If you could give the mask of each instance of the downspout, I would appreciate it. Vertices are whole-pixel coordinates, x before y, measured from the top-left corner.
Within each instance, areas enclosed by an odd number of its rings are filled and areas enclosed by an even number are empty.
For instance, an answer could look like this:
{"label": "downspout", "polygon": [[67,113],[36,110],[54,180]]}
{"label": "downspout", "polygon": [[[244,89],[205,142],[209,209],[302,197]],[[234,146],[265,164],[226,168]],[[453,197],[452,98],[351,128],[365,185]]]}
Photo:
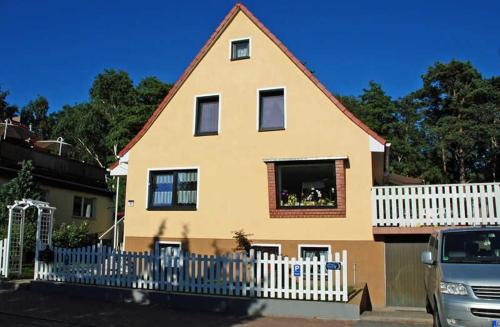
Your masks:
{"label": "downspout", "polygon": [[390,160],[390,149],[391,143],[386,143],[385,146],[384,157],[385,155],[384,162],[384,175],[389,174]]}
{"label": "downspout", "polygon": [[117,218],[118,212],[119,198],[120,180],[120,176],[117,176],[116,194],[115,197],[115,205],[114,222],[113,237],[114,235],[113,242],[113,248],[116,249],[117,244],[118,240],[117,225]]}

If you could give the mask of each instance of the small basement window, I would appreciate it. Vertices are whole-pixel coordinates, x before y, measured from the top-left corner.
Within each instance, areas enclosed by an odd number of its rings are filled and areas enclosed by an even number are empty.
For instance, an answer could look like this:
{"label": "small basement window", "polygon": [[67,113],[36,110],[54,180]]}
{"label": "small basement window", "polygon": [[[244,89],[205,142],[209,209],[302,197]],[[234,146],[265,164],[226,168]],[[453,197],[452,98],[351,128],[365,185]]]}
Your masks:
{"label": "small basement window", "polygon": [[158,241],[158,245],[161,254],[168,254],[177,255],[180,253],[181,249],[181,242],[180,242]]}
{"label": "small basement window", "polygon": [[73,216],[79,218],[94,218],[95,216],[95,198],[90,198],[79,196],[74,196],[73,209]]}
{"label": "small basement window", "polygon": [[231,42],[231,60],[237,60],[246,59],[250,58],[250,40],[248,39],[243,39],[241,40],[235,40]]}
{"label": "small basement window", "polygon": [[278,184],[277,191],[277,203],[278,207],[291,209],[298,208],[304,209],[311,208],[337,208],[336,173],[335,160],[328,162],[292,162],[276,164],[276,179]]}
{"label": "small basement window", "polygon": [[265,90],[259,90],[259,131],[264,131],[281,130],[285,128],[285,109],[284,88],[279,89]]}
{"label": "small basement window", "polygon": [[330,246],[326,245],[325,246],[319,245],[299,245],[299,256],[304,259],[306,258],[310,258],[317,257],[319,261],[321,256],[324,256],[325,258],[326,259],[331,250]]}
{"label": "small basement window", "polygon": [[281,248],[279,244],[253,244],[250,249],[253,249],[255,253],[259,252],[264,253],[268,253],[269,255],[273,254],[278,257],[281,253]]}
{"label": "small basement window", "polygon": [[197,196],[197,181],[198,175],[197,170],[168,170],[166,171],[151,171],[149,178],[148,210],[196,210]]}

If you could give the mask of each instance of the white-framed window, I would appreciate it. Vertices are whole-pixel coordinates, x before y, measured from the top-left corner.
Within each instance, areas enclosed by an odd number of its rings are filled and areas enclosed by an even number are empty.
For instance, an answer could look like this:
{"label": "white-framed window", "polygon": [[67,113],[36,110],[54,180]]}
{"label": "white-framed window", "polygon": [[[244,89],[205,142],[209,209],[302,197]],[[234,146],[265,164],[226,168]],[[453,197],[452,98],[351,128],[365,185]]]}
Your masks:
{"label": "white-framed window", "polygon": [[329,253],[330,255],[331,251],[331,246],[329,245],[307,244],[300,244],[298,247],[298,252],[299,258],[311,258],[311,259],[316,256],[319,260],[321,256],[324,256],[326,260]]}
{"label": "white-framed window", "polygon": [[251,56],[251,38],[247,37],[245,38],[234,39],[230,40],[229,52],[230,54],[230,60],[234,61],[236,60],[249,59]]}
{"label": "white-framed window", "polygon": [[208,94],[200,95],[195,96],[194,105],[194,136],[198,136],[217,135],[220,131],[220,117],[221,97],[221,93],[216,93],[212,94]]}
{"label": "white-framed window", "polygon": [[73,205],[73,216],[79,218],[94,218],[95,216],[95,203],[96,199],[94,198],[85,197],[81,196],[74,196]]}
{"label": "white-framed window", "polygon": [[282,86],[281,87],[263,88],[257,90],[257,130],[260,132],[282,130],[286,129],[286,120],[287,115],[286,111],[286,88]]}
{"label": "white-framed window", "polygon": [[162,253],[163,255],[164,251],[172,251],[171,253],[174,255],[178,255],[180,252],[182,248],[181,242],[175,241],[158,241],[158,247],[160,251],[161,255]]}
{"label": "white-framed window", "polygon": [[273,254],[277,256],[281,255],[281,244],[271,244],[257,243],[253,243],[251,247],[255,252],[255,253],[259,252],[264,253],[268,253],[269,255]]}
{"label": "white-framed window", "polygon": [[186,168],[163,168],[148,169],[147,210],[196,210],[198,203],[198,188],[199,170],[196,166],[195,168],[188,167]]}

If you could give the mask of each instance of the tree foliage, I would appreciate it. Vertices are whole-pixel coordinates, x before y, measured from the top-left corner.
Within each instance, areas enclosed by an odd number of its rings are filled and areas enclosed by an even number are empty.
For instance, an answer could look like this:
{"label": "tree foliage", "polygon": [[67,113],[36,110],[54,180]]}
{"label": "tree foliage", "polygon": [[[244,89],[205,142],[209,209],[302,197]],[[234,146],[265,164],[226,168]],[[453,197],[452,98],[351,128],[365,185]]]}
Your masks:
{"label": "tree foliage", "polygon": [[144,78],[136,87],[127,73],[123,71],[105,70],[95,78],[89,91],[90,97],[89,102],[71,106],[64,106],[62,110],[54,114],[54,125],[51,133],[53,137],[63,136],[67,140],[75,147],[73,155],[86,161],[104,166],[116,159],[115,149],[121,150],[142,127],[153,111],[170,89],[171,85],[162,82],[154,77]]}
{"label": "tree foliage", "polygon": [[[16,177],[0,187],[0,237],[3,239],[7,237],[8,221],[8,210],[7,206],[13,204],[15,200],[19,200],[26,198],[37,200],[41,199],[41,191],[36,181],[33,176],[33,166],[31,161],[23,161]],[[36,221],[37,216],[33,209],[26,212],[26,218],[24,226],[24,256],[29,259],[33,256],[35,245]]]}
{"label": "tree foliage", "polygon": [[26,125],[31,127],[33,131],[37,134],[39,138],[44,139],[48,138],[50,134],[50,130],[52,126],[51,117],[48,116],[49,106],[48,100],[44,96],[39,96],[34,100],[30,101],[26,106],[22,108],[21,113],[21,122]]}
{"label": "tree foliage", "polygon": [[390,158],[390,168],[392,172],[414,177],[419,177],[428,182],[469,182],[498,180],[498,149],[500,110],[500,76],[485,80],[471,63],[452,60],[448,63],[435,63],[422,77],[422,87],[406,96],[396,100],[387,96],[380,85],[372,81],[359,97],[343,96],[339,99],[364,122],[391,143]]}
{"label": "tree foliage", "polygon": [[0,87],[0,119],[3,123],[6,119],[11,119],[17,114],[18,110],[17,106],[8,103],[7,101],[7,97],[10,93],[7,91],[3,91]]}

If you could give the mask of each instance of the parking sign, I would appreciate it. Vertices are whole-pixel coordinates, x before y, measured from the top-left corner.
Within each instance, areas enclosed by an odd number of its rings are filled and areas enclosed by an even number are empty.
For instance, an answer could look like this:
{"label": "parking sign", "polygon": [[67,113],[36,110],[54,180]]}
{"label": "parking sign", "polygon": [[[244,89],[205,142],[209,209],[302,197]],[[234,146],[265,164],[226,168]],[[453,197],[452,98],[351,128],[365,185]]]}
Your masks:
{"label": "parking sign", "polygon": [[299,265],[294,265],[293,268],[293,273],[295,277],[300,277],[301,273],[301,266]]}

